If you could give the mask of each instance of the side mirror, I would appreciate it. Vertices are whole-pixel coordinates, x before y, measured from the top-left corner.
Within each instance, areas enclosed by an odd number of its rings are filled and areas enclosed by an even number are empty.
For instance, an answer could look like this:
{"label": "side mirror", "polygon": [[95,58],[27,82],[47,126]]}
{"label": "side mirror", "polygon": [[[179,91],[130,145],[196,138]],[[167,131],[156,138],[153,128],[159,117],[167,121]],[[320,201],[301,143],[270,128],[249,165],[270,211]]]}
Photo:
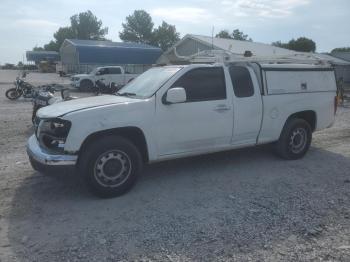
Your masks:
{"label": "side mirror", "polygon": [[185,102],[187,98],[185,89],[181,87],[175,87],[170,89],[169,89],[166,94],[165,99],[165,103],[168,104],[180,103]]}
{"label": "side mirror", "polygon": [[101,75],[101,71],[97,71],[96,74],[97,75]]}

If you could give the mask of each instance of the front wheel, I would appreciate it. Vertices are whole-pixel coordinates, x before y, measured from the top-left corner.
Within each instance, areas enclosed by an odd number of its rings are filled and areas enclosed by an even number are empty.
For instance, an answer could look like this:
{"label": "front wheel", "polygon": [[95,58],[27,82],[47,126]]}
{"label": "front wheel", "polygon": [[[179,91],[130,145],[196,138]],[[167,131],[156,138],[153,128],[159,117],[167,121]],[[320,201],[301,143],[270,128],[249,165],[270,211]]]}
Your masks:
{"label": "front wheel", "polygon": [[15,100],[19,98],[22,94],[22,92],[18,90],[16,89],[18,88],[11,88],[7,90],[5,94],[7,98],[11,100]]}
{"label": "front wheel", "polygon": [[119,196],[130,190],[137,180],[138,175],[142,168],[142,158],[139,151],[135,145],[127,139],[116,136],[107,136],[98,139],[89,144],[80,157],[79,164],[79,169],[91,191],[97,196],[105,198]]}
{"label": "front wheel", "polygon": [[91,91],[94,86],[92,82],[93,81],[87,80],[83,80],[80,82],[79,89],[80,91],[85,92]]}
{"label": "front wheel", "polygon": [[294,160],[302,158],[308,150],[310,146],[312,138],[312,131],[310,125],[305,120],[301,119],[290,119],[285,125],[283,129],[280,137],[278,141],[275,146],[276,146],[276,151],[282,158],[290,160]]}

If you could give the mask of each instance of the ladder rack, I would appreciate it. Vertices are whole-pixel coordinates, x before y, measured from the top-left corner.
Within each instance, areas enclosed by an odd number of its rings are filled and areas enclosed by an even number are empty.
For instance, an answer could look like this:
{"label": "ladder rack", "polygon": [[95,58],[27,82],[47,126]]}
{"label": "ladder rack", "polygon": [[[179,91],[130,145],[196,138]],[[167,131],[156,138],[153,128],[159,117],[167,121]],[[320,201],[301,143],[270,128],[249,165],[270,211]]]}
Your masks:
{"label": "ladder rack", "polygon": [[317,58],[317,54],[307,53],[297,53],[292,55],[266,56],[256,56],[246,57],[241,54],[235,54],[227,51],[221,50],[205,50],[207,51],[202,51],[194,55],[187,57],[187,62],[192,63],[221,63],[244,62],[255,62],[269,64],[290,64],[292,63],[313,65],[330,66],[331,62],[318,57]]}

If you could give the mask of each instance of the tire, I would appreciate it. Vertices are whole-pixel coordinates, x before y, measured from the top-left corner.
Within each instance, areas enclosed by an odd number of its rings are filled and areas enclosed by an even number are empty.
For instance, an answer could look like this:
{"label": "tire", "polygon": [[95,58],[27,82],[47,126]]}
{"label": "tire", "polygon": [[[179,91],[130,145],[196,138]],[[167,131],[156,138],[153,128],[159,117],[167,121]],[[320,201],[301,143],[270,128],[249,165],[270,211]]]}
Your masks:
{"label": "tire", "polygon": [[39,172],[41,172],[43,169],[43,167],[31,157],[29,157],[29,160],[31,165],[33,169]]}
{"label": "tire", "polygon": [[80,91],[84,92],[91,91],[94,85],[93,85],[92,81],[88,80],[83,80],[80,82],[79,89]]}
{"label": "tire", "polygon": [[19,98],[22,94],[22,92],[17,90],[16,88],[11,88],[7,90],[5,94],[7,98],[11,100],[15,100]]}
{"label": "tire", "polygon": [[142,168],[142,158],[140,152],[134,144],[125,138],[117,136],[105,136],[94,141],[87,146],[79,159],[79,170],[92,193],[99,197],[108,198],[119,196],[124,194],[130,190],[137,180],[138,175]]}
{"label": "tire", "polygon": [[283,129],[279,139],[275,146],[276,152],[279,156],[285,159],[290,160],[295,160],[304,157],[310,146],[312,139],[312,131],[310,125],[304,119],[294,119],[290,119],[285,125]]}

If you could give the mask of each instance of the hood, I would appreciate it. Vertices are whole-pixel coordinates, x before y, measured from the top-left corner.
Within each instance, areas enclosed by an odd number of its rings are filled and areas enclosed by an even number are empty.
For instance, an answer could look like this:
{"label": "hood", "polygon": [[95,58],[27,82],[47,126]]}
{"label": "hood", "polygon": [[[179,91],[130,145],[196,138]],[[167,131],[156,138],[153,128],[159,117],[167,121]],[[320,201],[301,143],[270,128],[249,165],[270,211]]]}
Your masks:
{"label": "hood", "polygon": [[90,76],[89,74],[75,74],[77,75],[73,75],[73,77],[78,78],[84,78]]}
{"label": "hood", "polygon": [[102,96],[98,96],[83,98],[76,99],[68,101],[63,102],[59,102],[42,108],[37,112],[37,116],[41,118],[53,118],[61,116],[71,112],[91,108],[114,104],[129,103],[140,101],[139,99],[125,97],[113,95],[104,95]]}

